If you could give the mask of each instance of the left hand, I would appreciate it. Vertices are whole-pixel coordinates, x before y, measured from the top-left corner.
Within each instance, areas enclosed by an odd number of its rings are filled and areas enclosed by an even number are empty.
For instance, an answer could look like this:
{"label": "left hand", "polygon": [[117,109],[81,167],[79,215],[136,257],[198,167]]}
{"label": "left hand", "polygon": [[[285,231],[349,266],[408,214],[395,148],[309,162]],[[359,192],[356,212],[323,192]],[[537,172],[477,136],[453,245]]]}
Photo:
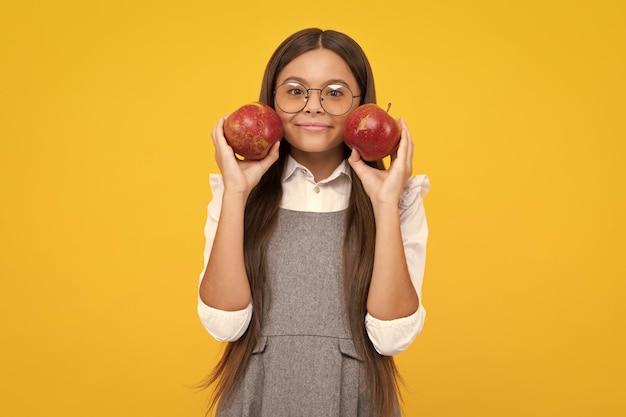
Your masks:
{"label": "left hand", "polygon": [[380,170],[369,166],[362,160],[358,151],[354,147],[348,161],[360,179],[366,192],[375,206],[380,203],[383,204],[393,204],[397,206],[404,187],[412,173],[413,143],[407,126],[402,117],[399,121],[401,128],[401,136],[399,144],[397,148],[391,155],[391,163],[388,170]]}

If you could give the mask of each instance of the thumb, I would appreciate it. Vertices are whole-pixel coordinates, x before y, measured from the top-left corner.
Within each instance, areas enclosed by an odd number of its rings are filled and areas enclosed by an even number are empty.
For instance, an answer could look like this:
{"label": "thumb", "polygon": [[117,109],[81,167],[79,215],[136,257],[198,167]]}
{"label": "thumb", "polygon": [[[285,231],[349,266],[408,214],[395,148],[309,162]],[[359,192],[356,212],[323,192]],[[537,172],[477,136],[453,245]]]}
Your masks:
{"label": "thumb", "polygon": [[361,156],[358,150],[354,148],[352,148],[352,150],[348,160],[349,163],[355,172],[359,175],[362,171],[365,165],[365,162],[363,161]]}
{"label": "thumb", "polygon": [[352,165],[359,162],[359,161],[362,162],[361,156],[359,152],[356,148],[351,148],[351,153],[348,159],[348,162]]}
{"label": "thumb", "polygon": [[268,168],[277,161],[279,157],[279,149],[281,141],[277,141],[271,146],[269,151],[265,158],[259,161],[261,164],[264,170],[270,169]]}

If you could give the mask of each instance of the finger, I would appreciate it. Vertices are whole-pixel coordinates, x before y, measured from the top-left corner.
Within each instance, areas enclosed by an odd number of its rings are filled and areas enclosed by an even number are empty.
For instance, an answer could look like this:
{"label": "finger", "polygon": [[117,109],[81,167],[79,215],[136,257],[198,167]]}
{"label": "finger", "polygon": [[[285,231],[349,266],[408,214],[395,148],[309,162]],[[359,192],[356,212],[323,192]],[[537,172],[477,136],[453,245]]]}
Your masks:
{"label": "finger", "polygon": [[227,117],[221,117],[214,129],[213,135],[213,140],[217,151],[220,151],[228,153],[232,152],[234,153],[233,149],[229,145],[224,132],[224,124]]}
{"label": "finger", "polygon": [[[391,155],[391,162],[395,161],[399,157],[403,158],[401,160],[404,161],[404,156],[406,152],[407,132],[403,125],[401,123],[401,135],[399,140]],[[400,122],[403,119],[399,119]]]}
{"label": "finger", "polygon": [[400,137],[395,147],[392,151],[390,155],[391,157],[391,162],[395,161],[397,158],[399,153],[400,147],[404,140],[407,135],[407,131],[406,126],[403,119],[401,117],[397,120],[400,127]]}
{"label": "finger", "polygon": [[214,149],[214,155],[216,160],[219,161],[221,153],[220,150],[220,146],[218,140],[221,119],[220,119],[212,131],[211,136]]}
{"label": "finger", "polygon": [[367,165],[366,165],[361,156],[359,151],[352,147],[352,151],[348,159],[348,162],[360,178],[364,170]]}
{"label": "finger", "polygon": [[216,125],[213,128],[211,132],[211,136],[213,144],[216,145],[216,140],[219,123],[220,123],[221,119],[220,119]]}
{"label": "finger", "polygon": [[351,148],[351,152],[349,157],[348,159],[349,163],[357,162],[357,161],[361,160],[361,156],[359,152],[356,148]]}
{"label": "finger", "polygon": [[402,135],[406,138],[406,147],[405,162],[412,170],[412,165],[414,145],[412,139],[410,132],[406,123],[403,119],[399,119],[402,127]]}
{"label": "finger", "polygon": [[213,128],[211,133],[211,137],[213,145],[216,158],[219,154],[219,148],[218,141],[217,136],[218,138],[218,132],[220,129],[220,123],[223,121],[220,119],[217,124]]}
{"label": "finger", "polygon": [[279,156],[279,150],[281,141],[277,141],[271,146],[269,151],[267,155],[263,159],[259,161],[264,171],[267,171],[271,165],[272,165],[278,160]]}
{"label": "finger", "polygon": [[224,132],[223,129],[225,118],[221,117],[223,118],[220,118],[215,126],[212,131],[212,138],[216,146],[220,138],[224,136]]}
{"label": "finger", "polygon": [[392,163],[396,160],[398,153],[398,149],[402,140],[402,133],[401,131],[401,135],[398,141],[395,146],[391,151],[389,155],[390,157],[390,163]]}

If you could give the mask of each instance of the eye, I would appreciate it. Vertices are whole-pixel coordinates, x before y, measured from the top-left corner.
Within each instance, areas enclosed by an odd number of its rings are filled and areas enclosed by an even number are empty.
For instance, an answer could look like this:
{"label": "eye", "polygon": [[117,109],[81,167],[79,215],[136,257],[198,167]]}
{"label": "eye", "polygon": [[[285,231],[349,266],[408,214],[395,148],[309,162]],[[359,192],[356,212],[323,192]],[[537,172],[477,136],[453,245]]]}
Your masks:
{"label": "eye", "polygon": [[302,86],[300,84],[294,83],[287,83],[286,86],[285,91],[286,91],[288,95],[297,96],[307,95],[306,94],[306,89]]}
{"label": "eye", "polygon": [[328,97],[339,98],[347,94],[346,91],[346,87],[341,85],[330,85],[325,88],[325,90],[324,95]]}

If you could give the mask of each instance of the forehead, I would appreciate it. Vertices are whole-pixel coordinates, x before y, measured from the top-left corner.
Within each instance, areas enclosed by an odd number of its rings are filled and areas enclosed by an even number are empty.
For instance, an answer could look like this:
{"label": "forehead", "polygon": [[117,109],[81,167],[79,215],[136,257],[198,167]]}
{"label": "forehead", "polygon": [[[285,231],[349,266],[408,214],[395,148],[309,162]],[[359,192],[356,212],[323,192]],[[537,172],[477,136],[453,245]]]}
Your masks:
{"label": "forehead", "polygon": [[351,89],[357,89],[357,82],[345,60],[331,50],[320,48],[305,53],[297,57],[284,67],[277,77],[277,84],[280,84],[292,78],[302,79],[308,87],[319,87],[324,85],[331,81],[343,80]]}

